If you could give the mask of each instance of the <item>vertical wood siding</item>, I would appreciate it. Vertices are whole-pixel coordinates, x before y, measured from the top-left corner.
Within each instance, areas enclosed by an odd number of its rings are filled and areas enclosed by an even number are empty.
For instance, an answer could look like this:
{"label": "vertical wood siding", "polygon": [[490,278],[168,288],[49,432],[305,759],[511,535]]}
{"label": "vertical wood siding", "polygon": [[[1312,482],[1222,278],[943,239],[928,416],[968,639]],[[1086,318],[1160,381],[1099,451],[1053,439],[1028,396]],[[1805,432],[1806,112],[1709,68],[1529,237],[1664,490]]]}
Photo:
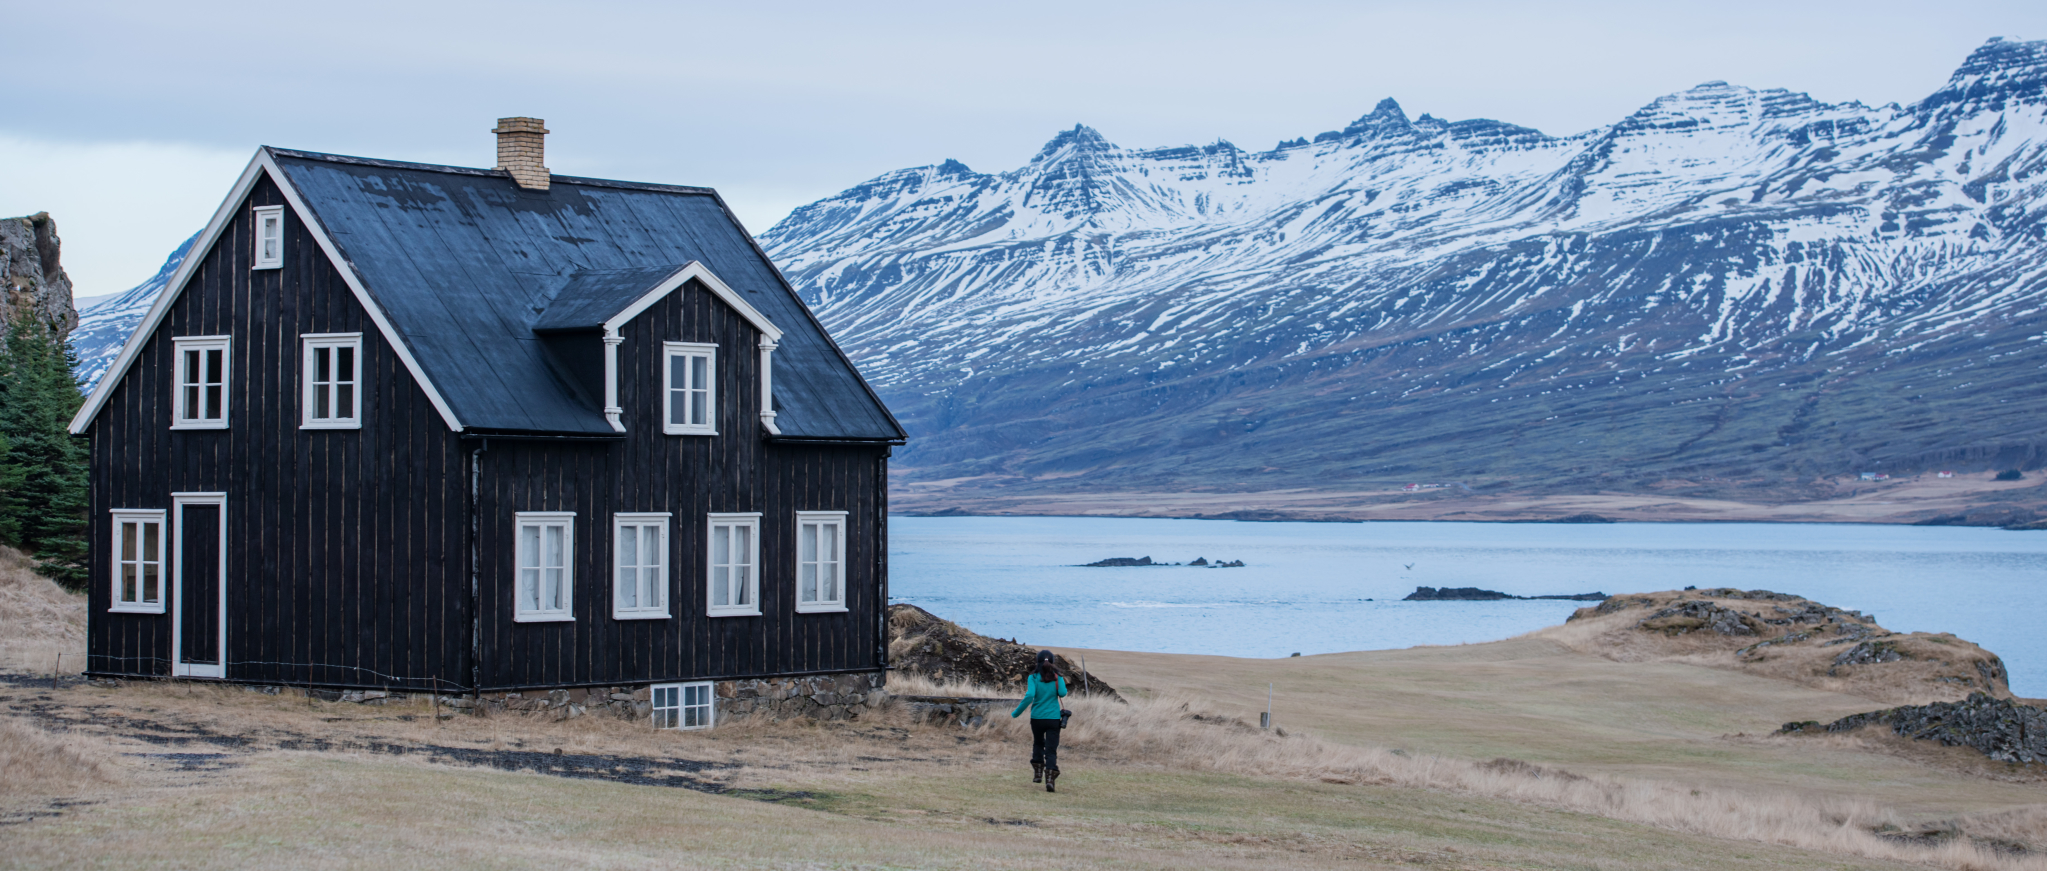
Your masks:
{"label": "vertical wood siding", "polygon": [[[89,669],[102,674],[169,675],[171,616],[112,613],[112,509],[169,507],[173,491],[223,491],[226,497],[229,679],[257,683],[426,689],[491,688],[596,685],[878,669],[885,588],[885,446],[794,446],[761,440],[756,331],[694,282],[649,309],[622,331],[619,378],[626,437],[590,442],[465,438],[449,429],[289,207],[284,269],[252,271],[250,207],[284,203],[268,179],[259,182],[121,381],[92,426]],[[519,511],[575,511],[574,622],[520,624],[512,620],[513,514]],[[669,620],[612,619],[613,513],[670,511]],[[301,333],[362,332],[362,430],[300,430]],[[706,513],[761,511],[760,617],[706,617]],[[229,428],[171,432],[174,336],[231,334]],[[795,511],[847,510],[846,614],[795,614]],[[718,436],[661,435],[662,341],[714,342],[718,345]],[[480,660],[471,662],[469,462],[478,448],[479,644]]]}

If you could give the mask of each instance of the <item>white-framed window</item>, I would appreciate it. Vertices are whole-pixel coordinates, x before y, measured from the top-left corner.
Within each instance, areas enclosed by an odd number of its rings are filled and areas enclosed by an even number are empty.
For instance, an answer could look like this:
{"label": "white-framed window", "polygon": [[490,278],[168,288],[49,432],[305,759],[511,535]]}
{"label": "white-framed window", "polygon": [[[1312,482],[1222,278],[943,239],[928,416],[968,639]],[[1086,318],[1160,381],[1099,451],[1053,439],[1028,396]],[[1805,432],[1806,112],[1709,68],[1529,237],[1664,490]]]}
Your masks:
{"label": "white-framed window", "polygon": [[664,386],[664,433],[716,435],[716,344],[668,342],[664,344],[663,382]]}
{"label": "white-framed window", "polygon": [[303,396],[302,429],[352,429],[361,427],[361,333],[356,333],[303,334]]}
{"label": "white-framed window", "polygon": [[516,514],[515,555],[515,622],[572,621],[574,526],[575,515],[571,512],[520,512]]}
{"label": "white-framed window", "polygon": [[166,512],[162,510],[118,510],[112,510],[113,540],[111,611],[160,614],[165,612],[165,556],[167,544],[164,532]]}
{"label": "white-framed window", "polygon": [[672,515],[668,513],[620,513],[614,515],[614,619],[660,619],[670,617],[667,605],[667,529]]}
{"label": "white-framed window", "polygon": [[710,728],[714,723],[714,690],[711,682],[657,685],[651,687],[653,725],[659,729],[677,729],[690,730]]}
{"label": "white-framed window", "polygon": [[254,269],[269,269],[280,268],[283,264],[283,210],[281,206],[253,207],[254,229]]}
{"label": "white-framed window", "polygon": [[229,395],[225,385],[230,359],[230,338],[226,336],[173,337],[175,368],[173,429],[226,429],[229,409]]}
{"label": "white-framed window", "polygon": [[796,513],[797,544],[796,607],[797,612],[845,612],[845,534],[847,511],[809,511]]}
{"label": "white-framed window", "polygon": [[713,513],[708,516],[709,543],[708,556],[708,592],[707,613],[711,616],[741,616],[761,614],[758,585],[759,513]]}

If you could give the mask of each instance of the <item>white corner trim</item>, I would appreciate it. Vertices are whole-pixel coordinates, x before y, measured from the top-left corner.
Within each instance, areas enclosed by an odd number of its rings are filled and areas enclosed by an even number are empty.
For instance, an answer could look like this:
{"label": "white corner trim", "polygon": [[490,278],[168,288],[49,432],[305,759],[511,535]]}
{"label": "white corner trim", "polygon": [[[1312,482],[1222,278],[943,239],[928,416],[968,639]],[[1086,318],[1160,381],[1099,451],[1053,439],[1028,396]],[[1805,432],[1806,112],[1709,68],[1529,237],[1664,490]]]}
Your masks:
{"label": "white corner trim", "polygon": [[764,335],[759,343],[760,393],[760,421],[771,436],[782,434],[775,423],[777,414],[773,407],[772,374],[772,353],[779,346],[776,341]]}
{"label": "white corner trim", "polygon": [[275,182],[297,215],[418,384],[453,432],[465,429],[368,291],[351,264],[341,256],[336,246],[265,148],[260,147],[179,267],[69,425],[69,433],[81,436],[136,360],[142,346],[150,340],[202,261],[206,258],[263,172]]}
{"label": "white corner trim", "polygon": [[603,323],[604,329],[611,330],[621,327],[691,278],[699,279],[717,296],[768,338],[778,342],[783,332],[699,261],[691,261],[661,282],[633,303]]}
{"label": "white corner trim", "polygon": [[622,423],[622,408],[619,404],[618,387],[618,352],[622,339],[618,329],[607,325],[603,338],[605,348],[604,367],[604,413],[607,421],[614,431],[622,433],[626,431]]}

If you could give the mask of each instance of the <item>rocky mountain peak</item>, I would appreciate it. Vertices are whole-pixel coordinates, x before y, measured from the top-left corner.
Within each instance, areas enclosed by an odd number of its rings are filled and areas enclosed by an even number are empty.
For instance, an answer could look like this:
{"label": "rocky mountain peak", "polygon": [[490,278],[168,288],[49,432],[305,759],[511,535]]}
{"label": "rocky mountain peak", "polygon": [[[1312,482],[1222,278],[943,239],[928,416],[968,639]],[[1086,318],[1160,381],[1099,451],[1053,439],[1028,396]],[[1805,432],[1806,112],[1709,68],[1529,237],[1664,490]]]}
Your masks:
{"label": "rocky mountain peak", "polygon": [[1114,150],[1115,146],[1094,129],[1082,124],[1076,124],[1074,128],[1062,131],[1045,144],[1034,158],[1033,162],[1048,162],[1067,156],[1105,153]]}
{"label": "rocky mountain peak", "polygon": [[1922,114],[1966,114],[2003,111],[2010,105],[2047,106],[2047,40],[2021,41],[1993,38],[1974,51],[1955,72],[1945,86],[1912,108]]}
{"label": "rocky mountain peak", "polygon": [[1412,125],[1399,104],[1395,99],[1389,97],[1381,100],[1372,111],[1346,127],[1343,132],[1347,135],[1360,135],[1367,136],[1383,134],[1390,131],[1406,131],[1411,129]]}
{"label": "rocky mountain peak", "polygon": [[0,292],[0,320],[10,323],[20,317],[31,317],[64,337],[77,325],[78,317],[73,305],[72,285],[61,264],[61,243],[53,220],[47,212],[24,217],[0,219]]}

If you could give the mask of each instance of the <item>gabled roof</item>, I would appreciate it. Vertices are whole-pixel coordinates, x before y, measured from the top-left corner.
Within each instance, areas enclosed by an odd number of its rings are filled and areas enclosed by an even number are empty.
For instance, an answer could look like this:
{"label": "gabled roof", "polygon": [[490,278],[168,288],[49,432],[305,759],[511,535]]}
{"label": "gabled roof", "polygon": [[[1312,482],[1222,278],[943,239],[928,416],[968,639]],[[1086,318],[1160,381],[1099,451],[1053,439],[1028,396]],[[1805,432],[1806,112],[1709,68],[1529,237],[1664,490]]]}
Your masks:
{"label": "gabled roof", "polygon": [[[336,156],[262,148],[200,242],[198,263],[260,171],[273,177],[453,429],[488,432],[611,435],[601,408],[593,408],[555,375],[536,331],[614,327],[689,278],[697,278],[779,344],[774,356],[775,428],[788,439],[902,441],[903,430],[712,189],[555,176],[545,192],[521,188],[502,172]],[[72,425],[82,432],[190,275],[189,268],[176,277]]]}

